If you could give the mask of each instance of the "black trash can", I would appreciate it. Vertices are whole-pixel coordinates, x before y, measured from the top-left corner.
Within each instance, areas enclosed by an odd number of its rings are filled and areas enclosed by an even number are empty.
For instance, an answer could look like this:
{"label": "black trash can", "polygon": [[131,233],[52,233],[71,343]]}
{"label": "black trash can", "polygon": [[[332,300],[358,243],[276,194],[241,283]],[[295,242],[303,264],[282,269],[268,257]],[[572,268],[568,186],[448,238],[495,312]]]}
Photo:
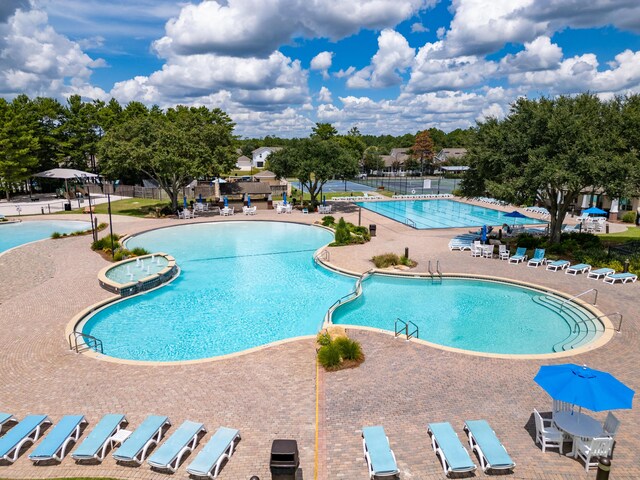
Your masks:
{"label": "black trash can", "polygon": [[376,224],[370,224],[369,227],[370,236],[373,237],[377,236],[376,235]]}
{"label": "black trash can", "polygon": [[64,204],[64,211],[71,211],[72,209],[71,203],[69,202],[68,202]]}
{"label": "black trash can", "polygon": [[270,469],[272,476],[272,480],[295,480],[296,472],[299,466],[299,454],[296,440],[277,439],[272,442],[270,461]]}

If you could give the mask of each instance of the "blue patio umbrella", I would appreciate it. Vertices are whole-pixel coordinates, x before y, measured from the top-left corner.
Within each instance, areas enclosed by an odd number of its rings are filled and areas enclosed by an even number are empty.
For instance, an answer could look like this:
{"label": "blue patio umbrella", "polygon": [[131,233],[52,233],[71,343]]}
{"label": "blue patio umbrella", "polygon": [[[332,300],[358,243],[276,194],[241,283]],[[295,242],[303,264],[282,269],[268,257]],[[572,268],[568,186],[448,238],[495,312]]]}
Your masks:
{"label": "blue patio umbrella", "polygon": [[515,227],[516,219],[520,218],[524,219],[528,218],[528,217],[519,212],[514,210],[514,211],[508,213],[503,215],[503,217],[509,218],[513,218],[513,224]]}
{"label": "blue patio umbrella", "polygon": [[591,207],[587,209],[582,211],[583,214],[592,215],[607,215],[607,212],[597,207]]}
{"label": "blue patio umbrella", "polygon": [[251,205],[251,201],[250,196],[251,195],[247,194],[247,206],[250,207]]}
{"label": "blue patio umbrella", "polygon": [[486,243],[487,239],[487,226],[485,225],[484,224],[481,228],[481,240],[483,244]]}
{"label": "blue patio umbrella", "polygon": [[185,209],[188,207],[187,198],[185,195],[183,198],[183,205]]}
{"label": "blue patio umbrella", "polygon": [[323,206],[326,206],[326,196],[327,195],[323,196]]}
{"label": "blue patio umbrella", "polygon": [[227,196],[225,196],[223,197],[224,207],[227,207],[228,205],[228,200]]}
{"label": "blue patio umbrella", "polygon": [[202,195],[200,192],[198,202],[201,203],[203,202]]}
{"label": "blue patio umbrella", "polygon": [[554,399],[562,401],[595,411],[619,409],[631,409],[634,391],[625,385],[609,373],[573,364],[562,364],[560,365],[542,366],[533,380],[539,385]]}
{"label": "blue patio umbrella", "polygon": [[283,204],[286,205],[287,205],[287,195],[285,191],[283,194]]}

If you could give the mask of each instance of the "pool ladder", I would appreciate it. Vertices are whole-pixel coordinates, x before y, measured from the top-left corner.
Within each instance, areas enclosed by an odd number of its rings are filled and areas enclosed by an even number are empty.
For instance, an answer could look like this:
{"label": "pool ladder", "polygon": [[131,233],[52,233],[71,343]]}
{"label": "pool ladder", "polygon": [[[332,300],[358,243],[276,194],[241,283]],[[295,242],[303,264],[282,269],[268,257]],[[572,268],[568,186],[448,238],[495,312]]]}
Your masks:
{"label": "pool ladder", "polygon": [[[394,333],[396,338],[404,334],[407,341],[413,338],[419,338],[419,328],[414,322],[410,321],[406,322],[400,318],[396,318],[394,328]],[[415,329],[411,332],[409,332],[409,328],[410,324]],[[400,329],[398,327],[400,323]]]}
{"label": "pool ladder", "polygon": [[441,284],[443,276],[442,273],[440,269],[440,264],[439,260],[436,260],[436,269],[435,273],[432,269],[432,262],[433,261],[429,260],[428,267],[428,271],[430,275],[433,284],[434,282],[435,284],[436,278],[438,279]]}
{"label": "pool ladder", "polygon": [[75,350],[76,353],[80,353],[80,351],[90,349],[103,354],[103,342],[99,339],[88,334],[76,331],[72,331],[68,336],[69,348],[71,350]]}

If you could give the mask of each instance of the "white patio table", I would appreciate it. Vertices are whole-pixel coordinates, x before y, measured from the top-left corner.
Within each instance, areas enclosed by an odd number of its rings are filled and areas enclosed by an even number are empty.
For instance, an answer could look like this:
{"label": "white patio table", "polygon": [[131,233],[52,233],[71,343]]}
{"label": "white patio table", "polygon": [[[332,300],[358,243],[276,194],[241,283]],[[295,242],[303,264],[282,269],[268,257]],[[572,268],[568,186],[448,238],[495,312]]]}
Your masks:
{"label": "white patio table", "polygon": [[553,419],[554,422],[558,428],[575,438],[574,439],[571,451],[568,455],[575,457],[577,456],[576,441],[576,437],[585,438],[594,438],[603,435],[603,428],[601,423],[588,415],[580,412],[565,411],[555,412]]}

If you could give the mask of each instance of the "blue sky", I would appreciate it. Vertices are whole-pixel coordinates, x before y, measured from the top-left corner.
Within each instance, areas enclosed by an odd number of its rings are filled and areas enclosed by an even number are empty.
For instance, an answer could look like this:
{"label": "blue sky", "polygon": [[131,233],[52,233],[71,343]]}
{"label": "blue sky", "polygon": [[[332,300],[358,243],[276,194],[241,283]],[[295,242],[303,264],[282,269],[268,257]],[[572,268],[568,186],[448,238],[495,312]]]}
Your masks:
{"label": "blue sky", "polygon": [[436,126],[446,131],[471,126],[489,116],[505,116],[511,103],[520,96],[572,94],[588,90],[605,97],[640,92],[640,3],[636,0],[311,0],[213,0],[193,3],[160,0],[4,0],[0,8],[0,94],[8,99],[20,93],[64,98],[77,93],[88,99],[116,99],[125,104],[134,100],[166,107],[178,104],[202,105],[227,111],[237,124],[236,133],[243,136],[307,136],[315,122],[331,122],[341,133],[356,125],[364,133],[397,135]]}

